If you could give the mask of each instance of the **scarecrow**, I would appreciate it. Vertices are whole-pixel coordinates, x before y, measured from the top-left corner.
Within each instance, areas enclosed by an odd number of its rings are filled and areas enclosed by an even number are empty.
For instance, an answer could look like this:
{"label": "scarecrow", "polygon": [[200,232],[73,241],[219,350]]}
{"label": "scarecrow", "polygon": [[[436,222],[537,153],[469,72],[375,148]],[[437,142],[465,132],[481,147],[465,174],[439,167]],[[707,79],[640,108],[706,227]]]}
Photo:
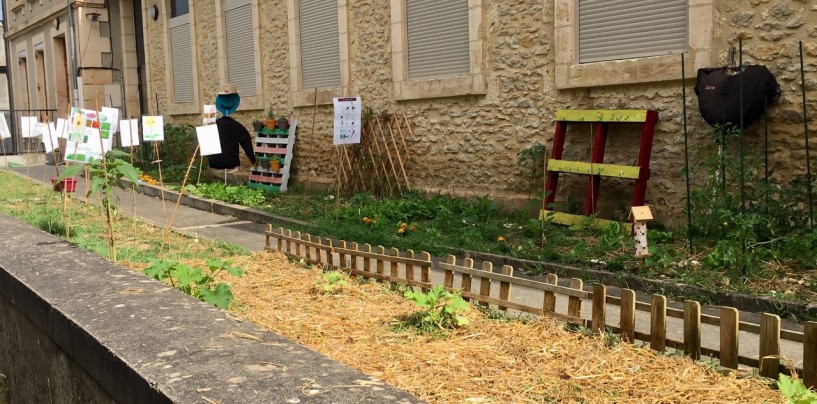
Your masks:
{"label": "scarecrow", "polygon": [[222,154],[208,155],[208,161],[210,168],[229,170],[232,174],[240,169],[239,148],[240,144],[253,166],[256,162],[252,139],[247,129],[240,123],[229,116],[236,111],[240,103],[240,97],[235,85],[225,84],[215,97],[215,108],[224,115],[216,120]]}

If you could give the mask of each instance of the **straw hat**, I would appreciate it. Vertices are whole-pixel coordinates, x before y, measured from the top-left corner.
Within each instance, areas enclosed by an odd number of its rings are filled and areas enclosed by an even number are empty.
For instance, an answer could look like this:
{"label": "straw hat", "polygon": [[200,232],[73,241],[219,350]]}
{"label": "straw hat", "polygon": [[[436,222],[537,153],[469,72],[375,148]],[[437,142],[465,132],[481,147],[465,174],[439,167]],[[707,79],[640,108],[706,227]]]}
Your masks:
{"label": "straw hat", "polygon": [[237,94],[238,94],[238,91],[236,86],[232,84],[226,84],[221,87],[221,91],[220,91],[216,94],[220,95]]}

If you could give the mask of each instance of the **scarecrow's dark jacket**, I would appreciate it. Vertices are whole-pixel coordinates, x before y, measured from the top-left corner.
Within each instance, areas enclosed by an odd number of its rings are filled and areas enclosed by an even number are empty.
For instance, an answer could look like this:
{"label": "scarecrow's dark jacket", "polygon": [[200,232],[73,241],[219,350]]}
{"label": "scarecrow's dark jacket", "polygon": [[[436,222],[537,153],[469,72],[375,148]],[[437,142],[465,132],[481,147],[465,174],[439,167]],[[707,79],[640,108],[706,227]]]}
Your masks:
{"label": "scarecrow's dark jacket", "polygon": [[254,164],[256,163],[251,136],[244,126],[229,116],[225,116],[216,120],[222,153],[208,156],[208,162],[210,167],[216,169],[231,169],[240,166],[239,151],[239,145],[243,148],[250,161]]}

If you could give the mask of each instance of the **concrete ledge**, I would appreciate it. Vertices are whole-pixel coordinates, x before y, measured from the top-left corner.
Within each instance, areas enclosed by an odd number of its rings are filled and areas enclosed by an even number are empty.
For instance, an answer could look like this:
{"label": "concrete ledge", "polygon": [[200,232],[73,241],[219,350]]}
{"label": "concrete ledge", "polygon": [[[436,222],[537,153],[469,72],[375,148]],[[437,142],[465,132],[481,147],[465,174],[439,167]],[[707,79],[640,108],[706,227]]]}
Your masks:
{"label": "concrete ledge", "polygon": [[4,215],[0,215],[0,355],[0,372],[6,375],[10,402],[98,402],[153,403],[177,402],[266,403],[359,403],[415,403],[421,401],[388,385],[351,387],[375,380],[290,341],[181,293],[170,287],[141,275]]}

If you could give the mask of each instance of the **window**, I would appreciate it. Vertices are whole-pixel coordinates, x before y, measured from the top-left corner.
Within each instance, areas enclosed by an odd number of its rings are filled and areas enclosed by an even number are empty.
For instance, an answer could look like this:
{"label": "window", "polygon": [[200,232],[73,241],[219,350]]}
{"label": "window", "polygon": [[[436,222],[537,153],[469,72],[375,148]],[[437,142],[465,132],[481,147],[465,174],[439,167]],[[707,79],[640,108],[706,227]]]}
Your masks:
{"label": "window", "polygon": [[674,80],[680,77],[680,57],[676,54],[686,52],[688,73],[693,74],[697,69],[710,65],[715,17],[714,0],[554,0],[556,60],[556,88],[574,88]]}
{"label": "window", "polygon": [[327,5],[327,0],[288,0],[291,98],[294,106],[309,106],[316,102],[320,104],[331,104],[333,97],[342,96],[348,91],[349,75],[348,63],[347,0],[338,0],[336,8],[334,0]]}
{"label": "window", "polygon": [[480,94],[485,94],[485,79],[483,73],[483,23],[482,0],[391,0],[393,77],[393,94],[395,99],[402,100]]}
{"label": "window", "polygon": [[242,96],[253,96],[258,94],[255,55],[255,43],[253,25],[253,10],[251,0],[224,0],[224,22],[225,38],[224,43],[226,51],[227,82],[235,85]]}
{"label": "window", "polygon": [[579,0],[578,24],[579,46],[579,63],[643,57],[685,52],[687,47],[688,29],[687,13],[688,9],[687,0],[665,0],[658,4],[650,0]]}
{"label": "window", "polygon": [[172,102],[176,104],[183,103],[191,103],[195,101],[194,83],[193,54],[189,6],[187,0],[170,0],[170,10],[169,33],[172,82]]}

